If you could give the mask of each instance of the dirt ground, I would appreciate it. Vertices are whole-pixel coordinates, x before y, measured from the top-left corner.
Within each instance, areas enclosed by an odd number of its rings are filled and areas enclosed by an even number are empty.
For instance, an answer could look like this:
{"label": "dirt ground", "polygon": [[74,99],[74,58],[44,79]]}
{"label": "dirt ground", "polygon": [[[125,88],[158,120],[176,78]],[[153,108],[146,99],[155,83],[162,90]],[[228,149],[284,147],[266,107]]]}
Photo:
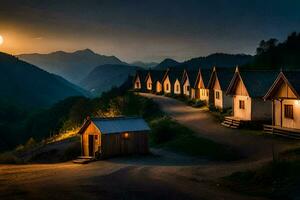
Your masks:
{"label": "dirt ground", "polygon": [[192,199],[235,200],[262,199],[264,198],[246,196],[235,193],[219,186],[217,180],[236,171],[252,169],[264,164],[272,158],[271,146],[273,145],[279,151],[300,144],[289,140],[272,138],[225,128],[221,126],[204,110],[187,107],[182,103],[172,99],[156,96],[148,96],[158,102],[162,109],[179,122],[192,128],[199,136],[209,138],[220,143],[234,147],[245,155],[245,159],[232,162],[214,162],[178,154],[159,149],[151,149],[152,155],[146,156],[124,157],[94,162],[84,165],[74,164],[70,162],[55,164],[6,165],[0,165],[0,199],[102,199],[150,199]]}

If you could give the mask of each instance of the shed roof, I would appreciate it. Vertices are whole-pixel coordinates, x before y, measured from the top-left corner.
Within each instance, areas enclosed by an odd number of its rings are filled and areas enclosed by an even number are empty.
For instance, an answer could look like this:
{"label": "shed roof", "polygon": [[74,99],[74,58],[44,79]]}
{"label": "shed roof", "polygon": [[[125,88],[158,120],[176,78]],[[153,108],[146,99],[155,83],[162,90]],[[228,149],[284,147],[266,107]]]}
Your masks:
{"label": "shed roof", "polygon": [[278,70],[250,70],[238,69],[235,73],[229,86],[227,92],[227,94],[233,94],[233,90],[235,86],[235,83],[237,79],[241,78],[247,90],[250,97],[263,97],[269,89],[275,80],[279,72]]}
{"label": "shed roof", "polygon": [[87,127],[86,123],[87,124],[93,123],[100,131],[103,134],[109,134],[127,132],[129,132],[150,131],[150,129],[148,125],[143,118],[137,117],[114,117],[112,118],[93,118],[87,121],[83,126],[79,132],[81,134],[84,132]]}
{"label": "shed roof", "polygon": [[208,85],[209,88],[213,87],[214,83],[215,80],[216,82],[216,77],[218,78],[220,86],[222,90],[227,90],[228,87],[231,81],[234,74],[235,68],[217,68],[215,67],[212,72],[210,78]]}

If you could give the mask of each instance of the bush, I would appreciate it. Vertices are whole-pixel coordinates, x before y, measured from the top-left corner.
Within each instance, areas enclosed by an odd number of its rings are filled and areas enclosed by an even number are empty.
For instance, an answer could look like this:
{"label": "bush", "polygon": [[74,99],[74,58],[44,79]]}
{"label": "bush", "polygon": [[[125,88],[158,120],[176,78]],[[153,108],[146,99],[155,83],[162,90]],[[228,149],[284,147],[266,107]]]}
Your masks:
{"label": "bush", "polygon": [[73,144],[68,147],[64,152],[62,159],[62,161],[65,161],[74,159],[81,155],[81,143],[79,142],[77,142]]}
{"label": "bush", "polygon": [[151,140],[156,144],[160,144],[165,143],[171,140],[176,137],[176,132],[173,127],[173,124],[170,119],[165,117],[157,120],[151,124],[152,129],[151,136]]}
{"label": "bush", "polygon": [[1,154],[0,155],[0,163],[3,164],[20,164],[24,162],[13,153],[11,152],[6,152]]}

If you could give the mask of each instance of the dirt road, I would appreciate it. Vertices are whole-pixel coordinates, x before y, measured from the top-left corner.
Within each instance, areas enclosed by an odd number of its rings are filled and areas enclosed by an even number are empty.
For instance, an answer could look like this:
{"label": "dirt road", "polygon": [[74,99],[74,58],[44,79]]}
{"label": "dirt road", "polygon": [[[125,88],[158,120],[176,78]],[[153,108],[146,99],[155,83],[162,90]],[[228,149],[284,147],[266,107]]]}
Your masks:
{"label": "dirt road", "polygon": [[271,158],[273,153],[272,147],[278,152],[295,145],[295,141],[293,141],[281,138],[273,138],[267,135],[263,136],[261,131],[240,130],[223,127],[220,123],[216,122],[215,118],[205,109],[194,108],[186,105],[184,103],[168,97],[145,93],[140,95],[145,97],[150,98],[160,105],[161,109],[169,115],[174,119],[180,123],[190,128],[196,132],[199,136],[211,139],[219,143],[231,146],[237,149],[242,153],[248,158],[252,160],[258,160],[262,159]]}

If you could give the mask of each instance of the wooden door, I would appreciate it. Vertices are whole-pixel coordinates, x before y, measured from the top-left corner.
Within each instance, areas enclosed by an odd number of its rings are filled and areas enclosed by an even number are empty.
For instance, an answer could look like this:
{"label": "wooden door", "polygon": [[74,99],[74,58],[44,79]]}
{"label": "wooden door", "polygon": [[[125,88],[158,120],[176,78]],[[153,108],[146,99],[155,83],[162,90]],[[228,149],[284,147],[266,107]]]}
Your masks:
{"label": "wooden door", "polygon": [[94,155],[94,135],[89,135],[88,140],[88,145],[89,149],[88,147],[89,151],[89,156],[93,157]]}

